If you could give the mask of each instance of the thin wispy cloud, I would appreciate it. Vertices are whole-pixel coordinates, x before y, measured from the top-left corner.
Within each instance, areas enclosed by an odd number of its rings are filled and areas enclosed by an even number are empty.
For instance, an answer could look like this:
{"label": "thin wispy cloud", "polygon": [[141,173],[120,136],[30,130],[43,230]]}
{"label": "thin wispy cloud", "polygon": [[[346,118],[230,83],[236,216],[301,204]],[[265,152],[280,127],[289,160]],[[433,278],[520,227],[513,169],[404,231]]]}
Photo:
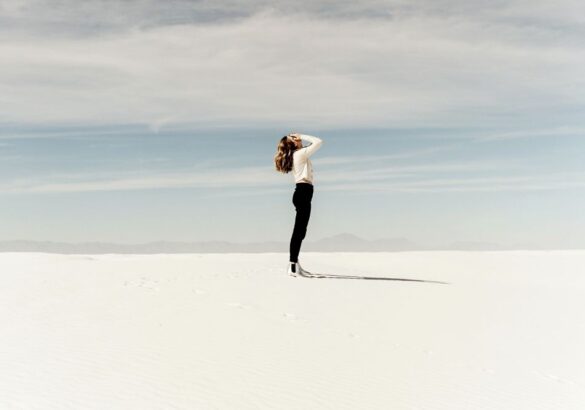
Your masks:
{"label": "thin wispy cloud", "polygon": [[349,195],[356,194],[389,192],[418,193],[465,192],[505,192],[552,191],[585,187],[585,175],[581,175],[580,179],[567,181],[567,174],[560,174],[554,175],[544,175],[536,177],[530,177],[520,178],[516,177],[492,178],[470,178],[466,180],[437,179],[427,181],[375,184],[367,183],[334,185],[325,187],[324,191],[344,191]]}
{"label": "thin wispy cloud", "polygon": [[[376,181],[375,177],[353,182],[351,180],[340,183],[330,183],[319,186],[319,192],[341,192],[347,196],[390,193],[406,193],[410,194],[425,193],[459,193],[490,192],[494,193],[503,192],[514,192],[555,191],[585,188],[585,173],[576,174],[567,172],[534,176],[519,177],[509,176],[494,178],[471,177],[463,179],[443,178],[421,178],[404,181],[393,181],[389,178],[382,182]],[[248,189],[244,191],[218,190],[207,195],[214,197],[220,197],[265,196],[279,194],[290,194],[290,188],[266,187],[255,189]]]}
{"label": "thin wispy cloud", "polygon": [[[407,192],[412,191],[463,190],[504,189],[530,190],[537,186],[549,189],[559,189],[563,187],[581,186],[585,174],[577,174],[578,180],[572,179],[578,184],[566,184],[567,173],[539,176],[476,177],[472,173],[484,171],[518,171],[519,166],[501,161],[467,161],[469,162],[403,166],[395,166],[361,169],[354,169],[349,173],[327,170],[320,173],[319,180],[319,189],[324,191],[343,190],[365,192],[394,191],[401,190]],[[116,176],[100,174],[54,174],[33,180],[28,179],[16,180],[0,185],[0,194],[89,192],[96,191],[125,191],[151,189],[194,188],[218,189],[223,188],[280,188],[291,175],[276,175],[271,167],[239,167],[231,169],[199,170],[191,170],[187,172],[148,172],[140,174],[136,172]],[[435,178],[440,173],[454,173],[469,175],[465,178]],[[528,183],[544,183],[544,185],[532,185]]]}
{"label": "thin wispy cloud", "polygon": [[345,156],[324,156],[318,160],[319,164],[326,165],[338,165],[356,163],[369,163],[388,160],[412,158],[417,158],[451,150],[458,148],[459,144],[451,144],[451,145],[431,147],[407,152],[400,152],[392,154],[378,155]]}
{"label": "thin wispy cloud", "polygon": [[493,133],[475,137],[474,140],[479,142],[515,139],[540,138],[563,137],[576,137],[581,138],[585,137],[585,127],[581,127],[559,126],[560,127],[526,130],[518,130],[505,132]]}

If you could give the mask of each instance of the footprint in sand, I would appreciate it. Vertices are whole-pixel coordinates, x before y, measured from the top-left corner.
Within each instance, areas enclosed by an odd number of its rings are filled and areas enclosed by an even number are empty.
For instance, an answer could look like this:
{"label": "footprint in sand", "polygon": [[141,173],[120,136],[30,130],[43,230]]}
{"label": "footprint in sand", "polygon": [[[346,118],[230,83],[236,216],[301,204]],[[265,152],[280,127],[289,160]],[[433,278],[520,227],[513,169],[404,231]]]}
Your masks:
{"label": "footprint in sand", "polygon": [[144,282],[139,286],[150,289],[154,291],[159,291],[158,282],[156,281],[148,281]]}
{"label": "footprint in sand", "polygon": [[136,281],[125,281],[124,284],[125,287],[138,287],[150,289],[152,291],[159,291],[158,281],[147,280],[146,278],[141,278],[140,280]]}
{"label": "footprint in sand", "polygon": [[568,384],[575,384],[574,382],[563,378],[554,374],[539,372],[535,372],[540,376],[549,380],[551,380],[559,383]]}
{"label": "footprint in sand", "polygon": [[238,302],[232,302],[234,303],[229,303],[228,306],[240,309],[245,309],[243,310],[251,309],[252,307],[252,306],[244,304],[242,304]]}
{"label": "footprint in sand", "polygon": [[290,313],[286,312],[282,314],[283,317],[292,322],[306,322],[306,319],[301,318],[294,314],[295,313]]}

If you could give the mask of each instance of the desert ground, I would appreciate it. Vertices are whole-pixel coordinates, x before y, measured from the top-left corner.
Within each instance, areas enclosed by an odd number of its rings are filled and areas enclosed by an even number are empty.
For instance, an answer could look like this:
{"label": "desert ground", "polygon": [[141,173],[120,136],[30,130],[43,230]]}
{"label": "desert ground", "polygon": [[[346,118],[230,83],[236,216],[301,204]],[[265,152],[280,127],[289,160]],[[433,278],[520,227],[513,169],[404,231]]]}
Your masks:
{"label": "desert ground", "polygon": [[94,410],[319,409],[570,410],[585,409],[585,250],[555,250],[547,251],[429,251],[357,253],[301,253],[300,262],[305,269],[329,278],[296,278],[286,275],[287,253],[228,254],[72,255],[41,253],[0,253],[0,408],[6,410]]}

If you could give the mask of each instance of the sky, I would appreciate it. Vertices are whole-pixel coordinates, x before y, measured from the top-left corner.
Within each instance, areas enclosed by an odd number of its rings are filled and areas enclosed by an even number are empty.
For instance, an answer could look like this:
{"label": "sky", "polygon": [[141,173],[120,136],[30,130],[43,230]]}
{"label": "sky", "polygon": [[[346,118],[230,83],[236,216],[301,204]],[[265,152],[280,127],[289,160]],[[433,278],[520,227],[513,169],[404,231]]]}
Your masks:
{"label": "sky", "polygon": [[585,248],[585,70],[585,4],[579,1],[461,1],[449,0],[381,1],[165,1],[2,0],[0,12],[0,240],[95,241],[126,243],[221,240],[239,242],[288,241],[294,224],[293,177],[275,172],[273,159],[279,139],[290,131],[319,136],[325,143],[313,157],[315,191],[307,241],[346,232],[368,239],[403,237],[424,245],[471,241],[561,249]]}

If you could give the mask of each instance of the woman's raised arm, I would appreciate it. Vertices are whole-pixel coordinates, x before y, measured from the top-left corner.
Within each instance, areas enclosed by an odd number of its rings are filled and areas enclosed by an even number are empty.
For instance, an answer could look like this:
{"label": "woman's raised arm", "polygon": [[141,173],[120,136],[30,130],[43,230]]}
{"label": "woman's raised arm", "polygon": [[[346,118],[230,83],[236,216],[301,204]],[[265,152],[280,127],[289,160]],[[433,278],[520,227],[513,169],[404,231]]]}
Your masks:
{"label": "woman's raised arm", "polygon": [[323,140],[317,137],[309,135],[301,134],[299,134],[299,136],[302,140],[306,141],[311,142],[311,145],[304,147],[306,155],[310,156],[316,152],[322,145],[323,144]]}

